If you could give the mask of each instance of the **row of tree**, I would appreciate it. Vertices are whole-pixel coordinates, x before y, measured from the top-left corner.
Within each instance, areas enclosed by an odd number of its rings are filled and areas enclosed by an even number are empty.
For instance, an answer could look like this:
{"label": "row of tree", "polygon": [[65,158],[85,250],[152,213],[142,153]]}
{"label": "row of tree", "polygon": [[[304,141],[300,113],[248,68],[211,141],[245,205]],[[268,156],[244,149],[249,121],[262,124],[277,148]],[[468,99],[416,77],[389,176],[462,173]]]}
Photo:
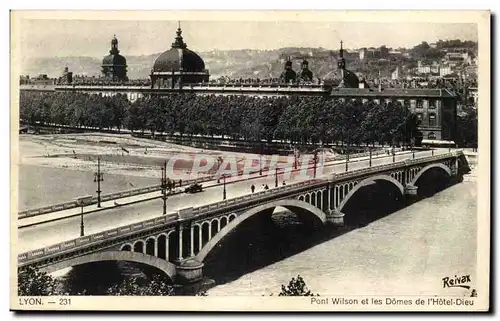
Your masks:
{"label": "row of tree", "polygon": [[131,103],[122,95],[106,97],[75,92],[69,93],[39,93],[22,91],[20,102],[20,118],[29,123],[55,123],[78,127],[85,126],[102,129],[109,128],[125,128],[135,131],[148,131],[168,134],[222,136],[252,140],[287,140],[295,143],[336,141],[355,143],[391,143],[396,142],[409,143],[417,134],[418,119],[398,102],[392,102],[379,104],[372,102],[346,101],[324,97],[303,97],[295,96],[264,98],[240,95],[228,96],[204,96],[184,93],[172,94],[165,97],[153,96],[143,97]]}
{"label": "row of tree", "polygon": [[[120,283],[109,287],[106,292],[107,295],[128,296],[170,296],[175,295],[174,289],[168,279],[161,275],[157,274],[145,280],[140,280],[136,278],[126,278]],[[29,267],[18,272],[18,296],[44,296],[67,295],[61,289],[60,281],[45,272],[41,272],[37,268]],[[299,275],[296,279],[292,278],[287,286],[282,285],[279,296],[315,296],[307,287],[303,278]],[[206,296],[207,292],[203,290],[195,294],[198,296]],[[83,295],[86,293],[79,293],[76,295]]]}

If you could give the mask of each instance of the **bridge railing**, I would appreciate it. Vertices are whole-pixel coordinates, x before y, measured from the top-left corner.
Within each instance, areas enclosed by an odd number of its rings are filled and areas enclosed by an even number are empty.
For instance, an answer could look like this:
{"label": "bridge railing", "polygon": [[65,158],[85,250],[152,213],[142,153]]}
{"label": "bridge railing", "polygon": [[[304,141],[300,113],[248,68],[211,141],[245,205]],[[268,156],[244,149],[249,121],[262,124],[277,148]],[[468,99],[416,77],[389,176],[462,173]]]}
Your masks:
{"label": "bridge railing", "polygon": [[[23,219],[31,217],[68,209],[80,207],[75,199],[74,201],[70,201],[52,205],[33,209],[25,210],[18,213],[18,219]],[[107,194],[101,196],[101,201],[107,201],[144,194],[161,190],[161,185],[152,185],[146,187],[135,189],[128,190]],[[213,178],[208,176],[202,178],[194,179],[190,179],[183,181],[183,186],[192,184],[196,182],[204,182],[208,181]],[[97,197],[93,196],[90,202],[90,205],[97,203]],[[182,192],[180,191],[168,193],[170,195],[174,195]]]}
{"label": "bridge railing", "polygon": [[[163,226],[170,223],[185,220],[179,216],[179,212],[174,212],[166,215],[101,232],[69,241],[62,242],[51,246],[23,253],[18,255],[18,263],[21,264],[56,253],[69,251],[82,246],[108,239],[135,233],[151,228]],[[294,184],[287,185],[276,188],[255,193],[194,208],[192,208],[190,218],[199,216],[211,211],[247,201],[253,200],[294,190],[298,190],[306,186],[324,184],[324,181],[319,179],[312,179]],[[406,165],[410,165],[453,157],[462,154],[458,152],[437,155],[413,160],[409,160],[367,168],[345,173],[334,174],[334,180],[342,179],[350,175],[356,176],[367,173],[383,171],[383,170]]]}
{"label": "bridge railing", "polygon": [[332,174],[334,181],[366,174],[375,173],[382,171],[388,170],[392,169],[396,167],[410,166],[415,164],[454,157],[458,156],[463,153],[460,151],[456,151],[443,154],[414,159],[409,159],[387,164],[380,165],[346,172]]}
{"label": "bridge railing", "polygon": [[[173,212],[166,215],[112,229],[86,236],[52,245],[48,247],[27,252],[18,255],[18,263],[21,264],[50,255],[61,252],[66,252],[82,246],[87,245],[108,239],[135,233],[148,229],[163,226],[170,223],[184,220],[179,216],[179,212]],[[283,186],[270,190],[263,191],[253,194],[243,196],[233,199],[210,204],[192,209],[192,216],[202,215],[205,212],[223,208],[229,206],[245,201],[257,199],[265,195],[278,194],[281,192],[299,188],[316,183],[322,182],[318,180],[309,180],[295,184],[291,184],[287,186]]]}

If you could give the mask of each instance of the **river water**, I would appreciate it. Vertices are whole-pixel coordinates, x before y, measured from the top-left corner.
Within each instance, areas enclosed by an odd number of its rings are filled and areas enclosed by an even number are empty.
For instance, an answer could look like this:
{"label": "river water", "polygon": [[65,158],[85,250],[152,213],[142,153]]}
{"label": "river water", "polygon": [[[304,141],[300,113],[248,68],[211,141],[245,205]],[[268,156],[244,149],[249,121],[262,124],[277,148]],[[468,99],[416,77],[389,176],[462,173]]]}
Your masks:
{"label": "river water", "polygon": [[472,176],[461,183],[450,187],[434,195],[377,220],[364,227],[353,230],[311,247],[280,261],[244,275],[230,282],[216,286],[209,291],[209,295],[278,295],[282,284],[287,284],[291,278],[301,274],[311,292],[323,295],[337,295],[341,294],[360,295],[467,295],[470,291],[462,289],[443,289],[442,277],[470,274],[474,285],[476,262],[476,237],[477,185]]}
{"label": "river water", "polygon": [[[470,275],[474,287],[476,260],[476,232],[477,186],[473,172],[464,182],[452,186],[407,207],[400,200],[396,190],[385,189],[380,186],[368,186],[344,208],[349,225],[346,229],[338,230],[305,225],[293,213],[277,208],[272,218],[256,216],[243,224],[233,233],[227,236],[216,250],[205,259],[204,275],[214,280],[217,285],[208,291],[208,295],[221,296],[248,295],[255,296],[279,294],[282,284],[287,284],[291,278],[301,274],[311,292],[323,295],[418,295],[468,295],[471,290],[459,289],[443,289],[442,278],[448,276]],[[75,294],[84,290],[89,294],[104,294],[106,288],[130,276],[145,278],[152,272],[145,267],[125,262],[104,262],[82,265],[62,273],[66,291]],[[356,218],[363,217],[362,226]]]}

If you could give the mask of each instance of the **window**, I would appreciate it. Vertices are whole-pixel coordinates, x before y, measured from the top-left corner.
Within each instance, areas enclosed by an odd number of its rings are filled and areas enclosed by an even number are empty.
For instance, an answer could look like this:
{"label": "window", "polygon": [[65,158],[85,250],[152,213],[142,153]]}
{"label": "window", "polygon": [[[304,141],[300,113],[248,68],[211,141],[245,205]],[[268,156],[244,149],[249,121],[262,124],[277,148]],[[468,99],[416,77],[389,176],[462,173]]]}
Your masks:
{"label": "window", "polygon": [[429,114],[429,126],[436,126],[436,115],[434,114]]}
{"label": "window", "polygon": [[403,104],[405,108],[406,107],[408,109],[410,109],[410,100],[404,100]]}
{"label": "window", "polygon": [[436,100],[429,100],[429,107],[427,108],[431,109],[435,109],[438,107],[436,106],[437,104]]}
{"label": "window", "polygon": [[419,108],[423,108],[423,100],[417,100],[416,107]]}
{"label": "window", "polygon": [[428,139],[436,139],[436,136],[434,132],[430,132],[429,134],[428,132]]}

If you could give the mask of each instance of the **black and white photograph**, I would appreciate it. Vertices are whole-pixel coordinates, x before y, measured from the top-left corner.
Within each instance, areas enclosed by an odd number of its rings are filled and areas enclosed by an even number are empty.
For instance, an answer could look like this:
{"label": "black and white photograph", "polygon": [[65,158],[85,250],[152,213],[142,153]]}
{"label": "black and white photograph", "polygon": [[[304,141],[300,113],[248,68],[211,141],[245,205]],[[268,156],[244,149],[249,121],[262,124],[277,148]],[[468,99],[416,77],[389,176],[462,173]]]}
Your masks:
{"label": "black and white photograph", "polygon": [[490,215],[490,11],[367,12],[323,12],[107,11],[15,11],[11,11],[11,281],[11,309],[23,310],[290,311],[485,311],[489,309]]}

